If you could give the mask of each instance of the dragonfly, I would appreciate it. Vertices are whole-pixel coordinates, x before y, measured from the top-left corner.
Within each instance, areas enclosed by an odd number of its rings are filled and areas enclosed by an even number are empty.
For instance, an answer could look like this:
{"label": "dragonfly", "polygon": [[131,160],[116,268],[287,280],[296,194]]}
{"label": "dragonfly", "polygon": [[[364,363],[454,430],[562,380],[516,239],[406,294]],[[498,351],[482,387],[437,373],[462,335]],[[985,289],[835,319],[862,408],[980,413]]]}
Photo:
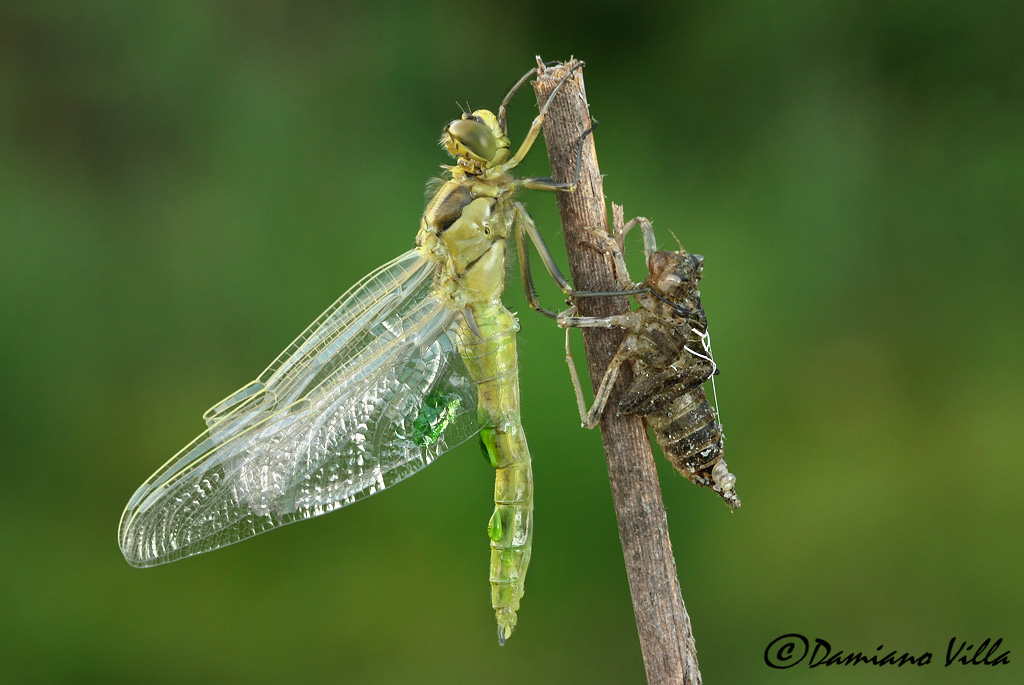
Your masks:
{"label": "dragonfly", "polygon": [[[572,297],[633,295],[639,307],[627,313],[602,317],[579,317],[575,303],[557,316],[558,325],[566,328],[566,356],[583,426],[592,429],[599,423],[623,363],[633,363],[633,381],[617,408],[620,413],[643,416],[662,449],[675,468],[692,483],[715,490],[733,511],[742,504],[735,490],[736,476],[730,472],[724,457],[724,437],[716,408],[707,399],[703,384],[719,372],[711,351],[706,313],[701,303],[699,285],[705,258],[687,252],[680,244],[678,252],[658,250],[651,221],[640,216],[617,228],[614,235],[588,228],[585,243],[611,257],[617,292],[574,292]],[[569,335],[573,328],[619,327],[627,331],[596,391],[593,406],[588,410],[572,354]],[[648,273],[643,283],[635,283],[629,275],[624,256],[625,236],[638,225],[642,230]]]}
{"label": "dragonfly", "polygon": [[[291,523],[327,513],[388,488],[426,467],[442,454],[476,436],[496,474],[493,513],[489,521],[491,595],[502,646],[515,627],[531,552],[533,529],[533,483],[530,454],[520,419],[515,315],[502,304],[507,240],[515,238],[525,279],[528,275],[527,238],[536,245],[552,278],[571,293],[525,208],[514,196],[519,188],[572,192],[579,179],[561,184],[549,178],[517,178],[511,173],[535,143],[552,99],[573,71],[568,71],[534,120],[518,149],[513,154],[507,131],[506,108],[515,93],[542,65],[521,77],[503,100],[497,114],[481,108],[446,125],[440,143],[455,160],[437,184],[422,216],[414,248],[369,273],[326,310],[254,380],[203,414],[207,429],[162,466],[130,498],[119,524],[119,546],[131,566],[149,567],[217,549]],[[540,309],[531,285],[526,289],[532,307]]]}

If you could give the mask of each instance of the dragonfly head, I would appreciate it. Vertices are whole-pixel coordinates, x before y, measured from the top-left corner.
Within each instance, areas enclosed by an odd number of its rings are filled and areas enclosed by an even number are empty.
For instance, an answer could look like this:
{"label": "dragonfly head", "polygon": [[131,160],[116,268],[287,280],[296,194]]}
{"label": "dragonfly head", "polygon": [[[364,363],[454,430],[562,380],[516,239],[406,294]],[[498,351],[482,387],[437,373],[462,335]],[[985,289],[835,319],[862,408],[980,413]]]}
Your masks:
{"label": "dragonfly head", "polygon": [[651,254],[648,264],[649,271],[645,284],[655,296],[668,306],[674,316],[682,318],[706,328],[706,320],[700,297],[699,285],[704,257],[694,254],[692,255],[681,249],[677,251],[656,251]]}
{"label": "dragonfly head", "polygon": [[461,119],[453,121],[445,127],[441,141],[442,146],[464,166],[479,168],[493,167],[506,161],[509,155],[510,142],[501,130],[495,115],[487,110],[477,110],[471,113],[464,113]]}
{"label": "dragonfly head", "polygon": [[703,257],[699,255],[692,255],[682,250],[677,252],[661,251],[656,251],[651,254],[648,264],[649,270],[646,285],[671,300],[680,301],[699,293],[697,290],[702,271]]}

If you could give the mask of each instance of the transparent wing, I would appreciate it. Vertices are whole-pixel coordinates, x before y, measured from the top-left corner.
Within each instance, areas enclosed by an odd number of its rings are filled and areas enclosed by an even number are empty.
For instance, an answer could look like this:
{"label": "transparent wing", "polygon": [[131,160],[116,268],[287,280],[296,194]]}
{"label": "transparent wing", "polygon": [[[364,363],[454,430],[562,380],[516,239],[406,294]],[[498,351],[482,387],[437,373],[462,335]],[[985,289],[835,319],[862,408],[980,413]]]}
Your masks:
{"label": "transparent wing", "polygon": [[119,543],[127,561],[136,566],[157,565],[224,546],[292,522],[326,513],[386,488],[427,466],[439,455],[478,433],[475,387],[454,344],[454,330],[462,318],[431,295],[434,267],[412,250],[368,275],[338,300],[299,337],[257,379],[205,413],[208,429],[154,474],[131,498],[120,521]]}

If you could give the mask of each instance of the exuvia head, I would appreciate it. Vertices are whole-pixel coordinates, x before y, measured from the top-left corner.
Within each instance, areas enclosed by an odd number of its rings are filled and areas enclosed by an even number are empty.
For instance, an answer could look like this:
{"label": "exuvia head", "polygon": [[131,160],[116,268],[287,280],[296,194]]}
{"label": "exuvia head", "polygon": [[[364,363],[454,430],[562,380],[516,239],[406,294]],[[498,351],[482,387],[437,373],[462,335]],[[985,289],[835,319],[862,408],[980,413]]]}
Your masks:
{"label": "exuvia head", "polygon": [[657,251],[651,253],[648,263],[649,272],[646,283],[651,289],[674,301],[681,301],[697,293],[704,258],[700,255],[688,253],[681,249],[679,252]]}
{"label": "exuvia head", "polygon": [[478,167],[491,167],[506,161],[509,155],[510,142],[502,131],[494,114],[487,110],[477,110],[471,113],[464,113],[462,118],[451,122],[445,127],[441,141],[442,146],[463,165]]}

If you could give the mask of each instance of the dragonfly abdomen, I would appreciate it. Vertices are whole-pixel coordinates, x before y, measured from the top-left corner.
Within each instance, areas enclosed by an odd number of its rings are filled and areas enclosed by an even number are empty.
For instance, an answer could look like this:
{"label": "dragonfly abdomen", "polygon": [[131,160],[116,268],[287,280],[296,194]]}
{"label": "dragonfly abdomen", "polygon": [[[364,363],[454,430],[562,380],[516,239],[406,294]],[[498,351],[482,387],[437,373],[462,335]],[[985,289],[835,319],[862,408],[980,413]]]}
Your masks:
{"label": "dragonfly abdomen", "polygon": [[[666,455],[677,469],[692,480],[696,472],[704,468],[708,463],[720,459],[723,452],[722,431],[713,408],[707,400],[703,386],[697,386],[659,406],[647,418],[647,422]],[[710,482],[700,484],[711,486]]]}
{"label": "dragonfly abdomen", "polygon": [[513,316],[502,304],[489,303],[470,306],[469,311],[474,323],[460,331],[459,348],[478,389],[478,412],[481,425],[481,441],[486,458],[496,470],[494,499],[495,508],[488,524],[491,552],[490,575],[492,602],[498,624],[499,641],[503,642],[511,633],[515,626],[529,560],[532,540],[533,484],[530,454],[520,419],[515,330],[517,326]]}
{"label": "dragonfly abdomen", "polygon": [[[715,409],[707,399],[702,383],[713,375],[712,368],[695,361],[684,346],[676,363],[665,369],[652,368],[638,360],[636,364],[634,383],[619,406],[621,413],[637,413],[644,416],[663,452],[676,469],[692,483],[716,490],[734,510],[741,503],[733,488],[735,476],[729,472],[724,457],[723,432]],[[679,374],[678,369],[687,369],[674,382],[667,380]],[[665,385],[650,382],[652,380],[665,380]]]}

